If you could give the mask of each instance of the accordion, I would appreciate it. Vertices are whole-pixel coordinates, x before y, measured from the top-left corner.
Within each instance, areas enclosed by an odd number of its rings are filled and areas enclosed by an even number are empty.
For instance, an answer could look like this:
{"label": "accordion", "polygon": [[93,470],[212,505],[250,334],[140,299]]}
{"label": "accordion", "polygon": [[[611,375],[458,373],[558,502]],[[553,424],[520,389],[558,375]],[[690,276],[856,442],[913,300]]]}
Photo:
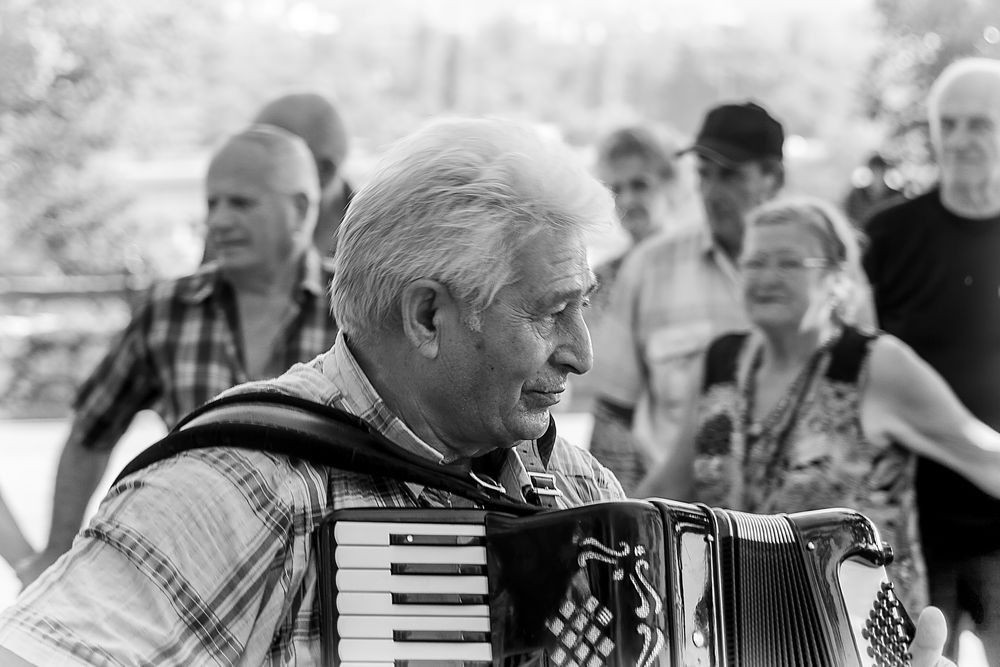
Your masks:
{"label": "accordion", "polygon": [[555,665],[561,667],[639,666],[770,667],[891,667],[908,664],[908,645],[915,630],[884,571],[892,556],[871,521],[855,511],[835,509],[780,515],[755,515],[664,500],[605,502],[522,517],[487,511],[431,509],[353,509],[336,511],[318,530],[323,664],[336,667],[389,667]]}

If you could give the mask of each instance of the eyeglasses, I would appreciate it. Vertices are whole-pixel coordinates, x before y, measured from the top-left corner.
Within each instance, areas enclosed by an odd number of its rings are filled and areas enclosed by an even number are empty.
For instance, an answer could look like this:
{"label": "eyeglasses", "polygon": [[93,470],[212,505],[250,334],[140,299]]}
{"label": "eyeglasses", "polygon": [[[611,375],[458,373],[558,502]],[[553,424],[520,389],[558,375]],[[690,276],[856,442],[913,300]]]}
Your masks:
{"label": "eyeglasses", "polygon": [[823,268],[830,266],[830,261],[825,258],[808,257],[804,258],[792,257],[780,257],[770,260],[765,257],[752,257],[739,262],[739,269],[746,274],[755,274],[772,267],[779,276],[786,277],[794,275],[806,269]]}

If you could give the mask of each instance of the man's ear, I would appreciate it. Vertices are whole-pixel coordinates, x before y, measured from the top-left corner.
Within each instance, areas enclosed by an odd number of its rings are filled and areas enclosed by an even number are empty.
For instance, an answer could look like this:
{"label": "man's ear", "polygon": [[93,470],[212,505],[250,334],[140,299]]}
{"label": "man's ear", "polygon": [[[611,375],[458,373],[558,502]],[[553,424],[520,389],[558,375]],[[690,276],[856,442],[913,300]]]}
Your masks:
{"label": "man's ear", "polygon": [[785,171],[783,163],[776,163],[768,173],[771,177],[771,187],[770,189],[772,197],[776,196],[785,184]]}
{"label": "man's ear", "polygon": [[305,193],[300,192],[292,194],[292,200],[296,213],[296,229],[301,229],[309,213],[309,198]]}
{"label": "man's ear", "polygon": [[419,353],[429,359],[436,358],[440,350],[442,331],[442,326],[448,313],[455,309],[456,304],[447,289],[439,282],[428,279],[421,279],[408,284],[401,294],[400,303],[403,331],[407,339]]}
{"label": "man's ear", "polygon": [[321,191],[325,191],[335,178],[337,174],[338,168],[334,161],[329,158],[322,158],[316,161],[317,172]]}

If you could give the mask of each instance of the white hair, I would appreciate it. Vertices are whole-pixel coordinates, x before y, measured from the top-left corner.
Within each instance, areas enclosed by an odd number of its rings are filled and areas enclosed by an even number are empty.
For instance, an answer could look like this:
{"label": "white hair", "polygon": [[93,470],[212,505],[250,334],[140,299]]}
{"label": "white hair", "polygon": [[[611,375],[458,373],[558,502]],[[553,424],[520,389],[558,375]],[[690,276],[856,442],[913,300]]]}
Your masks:
{"label": "white hair", "polygon": [[332,291],[333,313],[346,336],[367,339],[394,321],[398,302],[405,285],[422,278],[438,280],[464,305],[467,325],[477,329],[478,316],[490,305],[500,289],[516,281],[514,258],[539,232],[550,231],[569,237],[614,224],[613,204],[609,193],[586,169],[578,158],[561,142],[546,139],[530,126],[494,119],[459,119],[434,122],[393,146],[379,164],[372,178],[354,197],[340,229]]}
{"label": "white hair", "polygon": [[939,106],[942,95],[955,81],[970,75],[994,77],[996,89],[1000,90],[1000,60],[979,57],[958,59],[947,66],[933,83],[928,93],[927,106],[928,117],[933,131],[939,116]]}

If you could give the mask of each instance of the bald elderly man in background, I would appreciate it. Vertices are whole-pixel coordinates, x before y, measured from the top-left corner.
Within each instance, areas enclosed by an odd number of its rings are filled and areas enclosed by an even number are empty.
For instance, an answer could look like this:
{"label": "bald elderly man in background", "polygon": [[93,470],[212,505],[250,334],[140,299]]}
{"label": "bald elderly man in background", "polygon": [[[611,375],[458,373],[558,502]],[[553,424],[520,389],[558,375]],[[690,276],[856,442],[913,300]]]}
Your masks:
{"label": "bald elderly man in background", "polygon": [[[342,167],[348,155],[348,141],[344,123],[336,107],[326,97],[313,93],[295,93],[282,96],[267,103],[259,111],[252,122],[259,124],[266,124],[279,127],[302,138],[312,155],[319,183],[319,206],[312,240],[322,255],[332,257],[336,246],[337,232],[353,194],[353,190],[344,177]],[[211,243],[211,238],[207,238],[203,262],[211,261],[215,256]]]}
{"label": "bald elderly man in background", "polygon": [[322,258],[312,242],[321,197],[315,161],[303,139],[274,125],[257,124],[230,138],[212,159],[205,181],[208,239],[214,257],[191,275],[153,285],[126,328],[77,394],[72,427],[58,464],[50,533],[46,549],[15,572],[26,586],[70,547],[82,521],[89,500],[106,471],[111,452],[139,410],[154,409],[170,429],[184,415],[229,387],[249,381],[274,377],[296,362],[309,360],[332,346],[337,332],[326,291],[332,275],[332,261]]}

